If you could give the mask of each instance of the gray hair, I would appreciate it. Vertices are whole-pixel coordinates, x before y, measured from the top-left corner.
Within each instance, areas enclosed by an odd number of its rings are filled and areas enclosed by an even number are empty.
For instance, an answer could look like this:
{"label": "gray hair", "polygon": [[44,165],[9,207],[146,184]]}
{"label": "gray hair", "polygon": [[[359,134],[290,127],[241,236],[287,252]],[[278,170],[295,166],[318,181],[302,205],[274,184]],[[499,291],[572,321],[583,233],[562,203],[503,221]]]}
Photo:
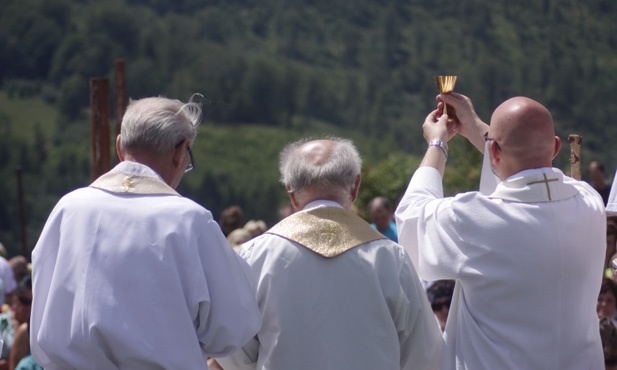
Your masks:
{"label": "gray hair", "polygon": [[325,187],[339,186],[347,189],[353,187],[358,176],[361,172],[362,160],[356,148],[351,140],[334,137],[325,138],[336,143],[330,156],[325,163],[315,165],[299,152],[298,148],[314,139],[303,139],[287,145],[280,154],[280,162],[279,167],[281,176],[280,181],[289,188],[289,191],[296,192],[306,187],[318,185]]}
{"label": "gray hair", "polygon": [[132,100],[129,104],[122,120],[121,135],[121,145],[123,150],[128,152],[137,151],[144,151],[154,153],[164,153],[170,151],[183,140],[189,139],[192,143],[197,133],[196,127],[199,125],[201,117],[201,104],[192,100],[200,94],[194,94],[188,103],[162,97],[153,97],[136,100]]}

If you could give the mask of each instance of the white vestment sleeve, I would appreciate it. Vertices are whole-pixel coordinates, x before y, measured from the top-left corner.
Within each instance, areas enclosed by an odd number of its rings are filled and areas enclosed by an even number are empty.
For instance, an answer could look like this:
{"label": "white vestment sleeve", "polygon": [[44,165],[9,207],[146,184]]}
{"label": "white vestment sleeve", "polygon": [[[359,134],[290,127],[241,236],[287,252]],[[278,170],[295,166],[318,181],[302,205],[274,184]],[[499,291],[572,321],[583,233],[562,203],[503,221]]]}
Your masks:
{"label": "white vestment sleeve", "polygon": [[451,223],[441,223],[439,218],[452,216],[448,209],[452,198],[443,199],[442,179],[438,170],[432,167],[426,166],[420,168],[415,172],[405,193],[397,208],[395,215],[399,237],[399,243],[408,252],[421,279],[427,280],[454,279],[460,265],[459,261],[462,255],[456,247],[459,243],[458,236],[451,230],[445,229],[442,225],[450,225]]}
{"label": "white vestment sleeve", "polygon": [[250,267],[231,248],[214,220],[210,220],[205,226],[198,240],[203,271],[206,277],[209,300],[200,303],[197,334],[204,352],[210,357],[226,356],[246,344],[258,332],[261,322],[260,314],[255,298],[255,283],[250,271]]}
{"label": "white vestment sleeve", "polygon": [[419,278],[413,269],[408,255],[402,250],[404,262],[400,272],[400,283],[404,293],[403,299],[408,300],[401,307],[407,308],[394,317],[395,324],[399,333],[399,337],[401,356],[401,370],[407,370],[438,369],[443,341],[442,335]]}
{"label": "white vestment sleeve", "polygon": [[[238,350],[226,357],[216,358],[217,362],[226,370],[252,370],[256,369],[260,345],[257,335],[256,335],[248,341],[248,343]],[[249,245],[254,242],[254,240],[246,243],[238,249],[236,254],[238,258],[242,260],[248,268],[247,273],[251,275],[250,279],[254,281],[253,272],[245,259],[249,259],[247,254],[251,250],[245,246]],[[254,289],[256,291],[256,285]]]}
{"label": "white vestment sleeve", "polygon": [[[418,236],[417,229],[422,219],[423,209],[423,205],[434,199],[443,198],[442,180],[438,171],[431,167],[420,167],[414,174],[406,191],[395,212],[399,243],[409,254],[417,269],[419,268],[418,264]],[[427,183],[426,189],[423,187],[414,187],[413,185],[419,182]]]}

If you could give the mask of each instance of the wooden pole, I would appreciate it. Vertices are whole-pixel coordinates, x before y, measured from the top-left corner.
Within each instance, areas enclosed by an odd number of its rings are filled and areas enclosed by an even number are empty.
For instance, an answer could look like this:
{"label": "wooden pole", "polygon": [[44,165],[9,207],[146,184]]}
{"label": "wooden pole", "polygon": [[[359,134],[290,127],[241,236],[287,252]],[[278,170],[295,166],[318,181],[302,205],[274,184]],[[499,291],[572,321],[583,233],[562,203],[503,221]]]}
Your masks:
{"label": "wooden pole", "polygon": [[570,152],[571,177],[578,180],[581,180],[581,168],[580,157],[581,153],[582,137],[579,135],[573,134],[568,136],[568,143],[569,141],[571,151]]}
{"label": "wooden pole", "polygon": [[22,176],[22,170],[21,166],[17,166],[16,168],[17,188],[19,208],[19,213],[20,233],[22,248],[22,255],[30,262],[30,252],[28,247],[26,229],[26,221],[25,206],[23,185]]}
{"label": "wooden pole", "polygon": [[91,180],[94,180],[110,170],[110,138],[109,113],[110,109],[109,88],[109,80],[106,78],[90,78],[90,99],[91,121]]}
{"label": "wooden pole", "polygon": [[126,107],[127,100],[125,75],[126,73],[126,66],[125,59],[116,59],[114,63],[114,90],[115,112],[116,132],[116,136],[120,134],[121,130],[121,126],[122,120]]}

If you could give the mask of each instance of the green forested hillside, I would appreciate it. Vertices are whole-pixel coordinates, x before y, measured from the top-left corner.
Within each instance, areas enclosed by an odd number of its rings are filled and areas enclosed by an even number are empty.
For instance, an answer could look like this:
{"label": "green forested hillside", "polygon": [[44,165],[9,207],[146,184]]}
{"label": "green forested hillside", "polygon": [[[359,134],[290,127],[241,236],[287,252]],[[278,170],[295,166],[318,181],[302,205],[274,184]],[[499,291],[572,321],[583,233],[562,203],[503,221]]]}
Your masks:
{"label": "green forested hillside", "polygon": [[[456,90],[473,98],[478,113],[488,122],[491,111],[504,99],[521,94],[541,101],[553,112],[561,139],[574,132],[584,135],[583,165],[592,159],[601,159],[612,173],[617,163],[617,152],[607,143],[617,137],[617,126],[610,121],[617,113],[611,94],[617,81],[617,3],[611,0],[444,1],[242,0],[209,1],[117,0],[102,1],[74,0],[0,0],[0,176],[0,240],[14,249],[18,240],[15,165],[22,165],[26,182],[30,244],[34,243],[48,212],[62,193],[88,183],[88,79],[95,76],[111,76],[114,58],[126,57],[128,95],[133,98],[162,95],[186,100],[193,92],[200,92],[211,102],[206,105],[207,118],[196,144],[197,170],[186,177],[179,190],[208,207],[217,217],[223,207],[236,202],[246,208],[247,216],[275,221],[277,202],[285,197],[277,182],[276,155],[284,143],[305,135],[336,134],[356,139],[366,162],[366,181],[359,207],[373,194],[386,192],[394,201],[425,148],[420,125],[433,106],[436,93],[432,75],[445,73],[459,75]],[[448,192],[473,188],[479,156],[459,139],[455,142],[458,157],[451,156],[447,169]],[[567,152],[563,150],[556,163],[566,169]]]}

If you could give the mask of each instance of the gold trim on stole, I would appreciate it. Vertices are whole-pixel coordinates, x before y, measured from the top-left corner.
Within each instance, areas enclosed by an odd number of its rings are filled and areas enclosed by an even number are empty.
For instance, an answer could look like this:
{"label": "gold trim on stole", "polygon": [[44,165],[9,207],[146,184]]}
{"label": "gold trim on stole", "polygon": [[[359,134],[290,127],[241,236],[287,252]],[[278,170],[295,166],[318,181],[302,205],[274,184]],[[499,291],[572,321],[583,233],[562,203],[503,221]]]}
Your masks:
{"label": "gold trim on stole", "polygon": [[158,178],[150,176],[142,176],[128,173],[111,171],[101,176],[93,182],[90,186],[96,188],[116,193],[147,194],[162,194],[179,195],[174,189]]}
{"label": "gold trim on stole", "polygon": [[280,236],[295,242],[326,258],[335,257],[351,249],[374,240],[386,239],[386,237],[374,229],[365,221],[353,213],[336,207],[317,207],[311,209],[298,212],[287,217],[271,228],[267,233]]}

